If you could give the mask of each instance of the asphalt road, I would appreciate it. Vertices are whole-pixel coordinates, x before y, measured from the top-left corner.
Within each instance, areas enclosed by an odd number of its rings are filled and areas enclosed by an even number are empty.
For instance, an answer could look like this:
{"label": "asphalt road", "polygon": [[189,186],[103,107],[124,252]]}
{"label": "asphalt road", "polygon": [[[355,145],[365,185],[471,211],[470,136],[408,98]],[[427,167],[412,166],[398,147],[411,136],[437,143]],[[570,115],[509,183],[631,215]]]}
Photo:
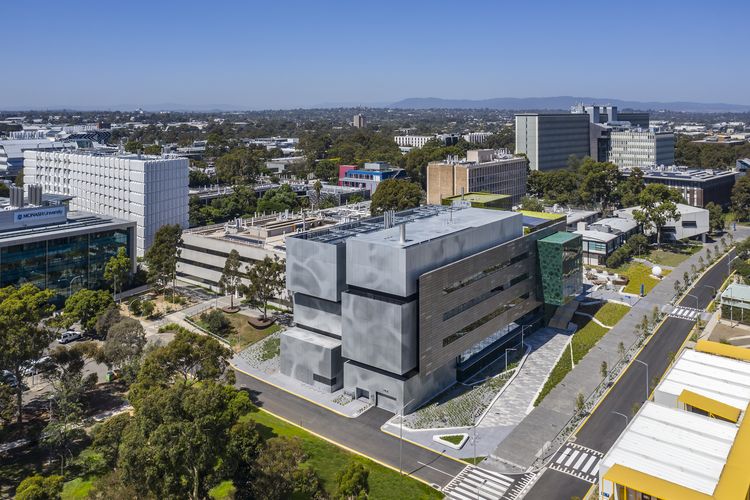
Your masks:
{"label": "asphalt road", "polygon": [[[381,431],[379,427],[394,415],[379,408],[371,408],[357,418],[343,417],[275,387],[240,372],[236,372],[237,387],[250,389],[252,399],[258,406],[335,442],[369,457],[397,468],[399,467],[399,439]],[[403,441],[402,456],[403,472],[443,488],[467,465],[424,448]]]}
{"label": "asphalt road", "polygon": [[[619,412],[631,418],[646,398],[646,367],[639,363],[633,362],[585,423],[575,436],[575,443],[606,453],[617,439],[626,426],[625,418],[612,412]],[[648,365],[649,390],[656,386],[653,382],[654,377],[661,379],[673,355],[677,353],[689,335],[695,322],[668,317],[654,336],[636,358]],[[590,483],[558,471],[547,469],[524,498],[532,500],[569,499],[574,496],[583,497],[590,487]],[[679,305],[695,308],[705,309],[714,297],[714,293],[728,276],[728,259],[734,256],[733,252],[726,256],[700,279],[691,292],[680,301]]]}

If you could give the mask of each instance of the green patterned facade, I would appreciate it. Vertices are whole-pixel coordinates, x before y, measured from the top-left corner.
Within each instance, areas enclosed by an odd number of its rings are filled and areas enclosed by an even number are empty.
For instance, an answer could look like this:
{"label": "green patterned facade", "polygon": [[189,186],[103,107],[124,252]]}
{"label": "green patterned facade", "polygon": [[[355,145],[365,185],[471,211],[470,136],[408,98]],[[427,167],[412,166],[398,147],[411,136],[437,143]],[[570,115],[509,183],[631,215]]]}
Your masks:
{"label": "green patterned facade", "polygon": [[564,232],[557,232],[537,242],[541,278],[544,300],[545,304],[560,306],[565,305],[582,292],[582,236],[577,234]]}

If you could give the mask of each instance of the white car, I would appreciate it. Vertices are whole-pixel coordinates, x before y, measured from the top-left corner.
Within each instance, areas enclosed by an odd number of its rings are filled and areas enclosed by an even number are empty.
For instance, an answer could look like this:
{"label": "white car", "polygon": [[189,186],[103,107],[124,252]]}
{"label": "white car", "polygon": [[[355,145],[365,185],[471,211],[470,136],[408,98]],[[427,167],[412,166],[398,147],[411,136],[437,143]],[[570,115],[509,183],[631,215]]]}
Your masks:
{"label": "white car", "polygon": [[52,368],[52,360],[49,356],[45,356],[37,360],[31,362],[25,367],[23,372],[24,376],[31,376],[40,373],[44,372]]}
{"label": "white car", "polygon": [[74,330],[68,330],[60,335],[57,341],[61,344],[66,344],[73,341],[78,340],[82,338],[82,333]]}

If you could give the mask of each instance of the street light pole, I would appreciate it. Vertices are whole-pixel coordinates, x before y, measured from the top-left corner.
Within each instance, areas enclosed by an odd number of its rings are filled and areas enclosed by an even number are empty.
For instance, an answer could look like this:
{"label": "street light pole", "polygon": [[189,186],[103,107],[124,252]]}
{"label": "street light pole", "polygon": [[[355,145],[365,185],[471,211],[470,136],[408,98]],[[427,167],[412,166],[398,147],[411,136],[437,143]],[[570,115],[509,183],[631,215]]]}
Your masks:
{"label": "street light pole", "polygon": [[649,368],[648,364],[640,360],[636,359],[634,359],[634,361],[641,364],[645,366],[646,372],[646,395],[645,399],[648,400],[649,398]]}
{"label": "street light pole", "polygon": [[480,495],[481,489],[486,483],[487,479],[483,479],[481,483],[478,485],[477,490],[477,498],[478,500],[480,499]]}
{"label": "street light pole", "polygon": [[506,348],[505,351],[505,370],[503,371],[507,371],[508,365],[508,351],[514,351],[518,349],[514,348]]}
{"label": "street light pole", "polygon": [[69,283],[69,291],[68,296],[70,297],[72,294],[72,286],[73,282],[77,279],[81,279],[85,276],[81,274],[82,275],[78,275],[72,278]]}
{"label": "street light pole", "polygon": [[696,301],[696,309],[700,309],[699,304],[699,300],[697,296],[690,294],[686,294],[686,296],[694,298]]}

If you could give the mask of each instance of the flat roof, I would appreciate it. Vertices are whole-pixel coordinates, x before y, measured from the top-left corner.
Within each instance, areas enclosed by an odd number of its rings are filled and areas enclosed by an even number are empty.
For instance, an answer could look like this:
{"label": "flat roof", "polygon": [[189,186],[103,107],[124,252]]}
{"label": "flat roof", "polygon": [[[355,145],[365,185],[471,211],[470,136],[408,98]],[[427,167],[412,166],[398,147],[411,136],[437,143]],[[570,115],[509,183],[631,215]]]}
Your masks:
{"label": "flat roof", "polygon": [[[672,166],[670,167],[647,167],[641,169],[645,178],[660,179],[668,179],[690,181],[705,181],[720,178],[735,176],[738,173],[731,170],[706,169],[694,168],[679,166]],[[629,175],[633,172],[631,168],[624,168],[620,171],[625,175]]]}
{"label": "flat roof", "polygon": [[327,349],[332,349],[341,346],[341,340],[336,339],[297,327],[291,327],[285,330],[284,330],[282,334],[305,342],[320,346]]}
{"label": "flat roof", "polygon": [[665,407],[647,400],[601,462],[607,468],[619,465],[707,495],[713,495],[738,432],[738,427],[734,424],[674,408]]}
{"label": "flat roof", "polygon": [[616,229],[622,232],[627,232],[631,230],[636,228],[638,225],[634,220],[617,217],[610,217],[601,219],[590,224],[590,226],[608,226],[614,229]]}
{"label": "flat roof", "polygon": [[479,192],[470,192],[463,195],[457,195],[444,198],[444,199],[449,200],[461,200],[469,202],[476,202],[485,203],[504,199],[511,198],[511,195],[503,194],[498,194]]}
{"label": "flat roof", "polygon": [[469,207],[445,211],[426,217],[405,221],[406,229],[406,244],[401,244],[400,239],[400,228],[397,227],[359,234],[355,236],[356,239],[388,246],[408,247],[456,233],[471,228],[475,228],[498,222],[515,218],[521,219],[521,215],[510,211],[495,210]]}
{"label": "flat roof", "polygon": [[544,212],[533,211],[525,210],[518,210],[518,212],[526,216],[538,219],[555,220],[563,217],[564,214]]}
{"label": "flat roof", "polygon": [[732,283],[723,291],[721,295],[722,299],[746,301],[750,301],[750,286],[742,284],[736,283]]}
{"label": "flat roof", "polygon": [[455,207],[439,205],[427,205],[394,213],[392,226],[386,230],[384,223],[384,216],[376,216],[341,224],[321,230],[312,230],[287,237],[305,239],[335,245],[344,243],[348,238],[361,237],[372,234],[369,239],[373,241],[388,242],[392,245],[402,246],[399,242],[399,230],[398,225],[407,224],[407,246],[448,235],[472,227],[476,227],[500,220],[520,216],[514,212],[489,209]]}
{"label": "flat roof", "polygon": [[602,242],[606,243],[617,238],[618,234],[609,232],[588,229],[586,230],[577,230],[572,233],[581,235],[584,240]]}
{"label": "flat roof", "polygon": [[0,231],[0,245],[5,246],[11,245],[29,238],[36,238],[43,235],[45,240],[60,236],[66,236],[71,232],[83,229],[88,229],[87,233],[98,229],[106,229],[113,226],[136,225],[136,221],[130,221],[86,212],[76,211],[68,211],[66,222],[40,226],[28,227],[21,227],[17,229],[9,229]]}
{"label": "flat roof", "polygon": [[686,390],[731,406],[743,410],[750,404],[750,363],[720,356],[692,350],[685,350],[678,358],[676,362],[657,387],[655,391],[669,394],[678,397]]}
{"label": "flat roof", "polygon": [[563,231],[559,231],[548,236],[538,241],[550,243],[562,244],[574,240],[579,236],[576,234]]}

